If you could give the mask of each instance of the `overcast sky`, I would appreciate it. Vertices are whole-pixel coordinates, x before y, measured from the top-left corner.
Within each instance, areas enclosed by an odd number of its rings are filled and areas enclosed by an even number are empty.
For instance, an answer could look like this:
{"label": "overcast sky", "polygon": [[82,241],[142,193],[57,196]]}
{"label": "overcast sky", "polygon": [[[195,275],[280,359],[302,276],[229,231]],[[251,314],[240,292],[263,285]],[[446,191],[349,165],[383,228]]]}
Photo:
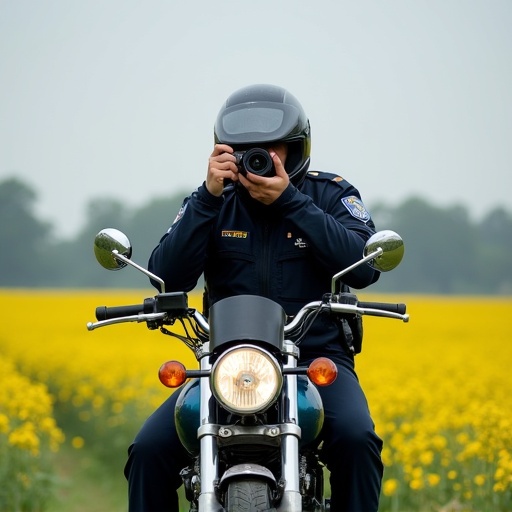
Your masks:
{"label": "overcast sky", "polygon": [[[360,191],[367,206],[382,201],[391,205],[417,194],[438,205],[463,204],[472,210],[476,219],[500,204],[512,210],[512,0],[216,0],[149,0],[0,0],[0,181],[14,175],[26,181],[38,193],[37,214],[55,225],[57,234],[67,236],[82,225],[88,200],[100,197],[122,198],[131,206],[143,205],[153,198],[191,191],[202,183],[213,142],[213,123],[224,99],[237,88],[253,83],[272,83],[284,86],[301,101],[312,125],[312,168],[335,172],[352,182]],[[169,224],[177,212],[169,211]]]}

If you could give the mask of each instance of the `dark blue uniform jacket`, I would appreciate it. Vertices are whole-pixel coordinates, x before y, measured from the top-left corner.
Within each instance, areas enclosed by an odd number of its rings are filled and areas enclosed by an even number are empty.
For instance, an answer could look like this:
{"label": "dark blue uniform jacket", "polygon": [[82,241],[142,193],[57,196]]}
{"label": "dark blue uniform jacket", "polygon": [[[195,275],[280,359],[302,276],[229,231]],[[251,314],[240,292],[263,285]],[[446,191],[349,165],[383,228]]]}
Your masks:
{"label": "dark blue uniform jacket", "polygon": [[[298,188],[290,184],[277,201],[268,206],[253,200],[242,186],[228,186],[221,197],[212,196],[203,185],[185,200],[176,220],[150,256],[149,269],[165,281],[167,291],[192,291],[203,271],[207,290],[207,302],[210,306],[221,298],[243,294],[251,294],[265,296],[279,303],[290,317],[308,302],[320,300],[324,294],[330,292],[332,276],[361,258],[365,242],[375,231],[374,225],[360,198],[359,192],[348,182],[336,175],[324,172],[310,171]],[[301,347],[301,356],[305,358],[327,355],[335,356],[341,348],[339,325],[328,318],[318,318]],[[377,280],[379,274],[365,263],[344,277],[345,285],[356,288],[362,288]]]}

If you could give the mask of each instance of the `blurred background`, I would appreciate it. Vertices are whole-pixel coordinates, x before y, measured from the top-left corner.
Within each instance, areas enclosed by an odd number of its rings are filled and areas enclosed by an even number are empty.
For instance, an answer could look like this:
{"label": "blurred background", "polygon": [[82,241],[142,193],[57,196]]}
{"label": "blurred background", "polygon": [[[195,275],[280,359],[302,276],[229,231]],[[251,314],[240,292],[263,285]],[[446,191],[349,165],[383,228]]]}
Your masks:
{"label": "blurred background", "polygon": [[[2,246],[16,253],[1,261],[0,285],[78,286],[97,283],[46,269],[46,279],[40,280],[42,270],[34,268],[31,276],[16,249],[39,251],[43,263],[48,245],[55,247],[87,274],[80,257],[89,250],[91,233],[109,224],[129,228],[140,262],[145,263],[148,253],[175,218],[181,199],[202,183],[213,142],[213,123],[223,101],[238,87],[257,82],[281,84],[300,99],[311,121],[313,139],[312,168],[338,173],[359,189],[379,228],[402,230],[412,263],[412,252],[422,247],[423,259],[413,266],[427,269],[434,259],[466,268],[455,283],[435,286],[429,277],[413,285],[422,291],[511,293],[510,278],[504,277],[497,252],[511,248],[512,136],[512,4],[507,0],[353,2],[321,0],[314,3],[298,0],[247,2],[229,0],[182,3],[157,1],[147,4],[131,0],[69,2],[62,0],[5,2],[0,0],[0,193]],[[396,274],[385,286],[396,288],[395,280],[410,289],[412,276]],[[483,276],[476,286],[465,283],[475,272]],[[487,275],[491,265],[503,279]]]}

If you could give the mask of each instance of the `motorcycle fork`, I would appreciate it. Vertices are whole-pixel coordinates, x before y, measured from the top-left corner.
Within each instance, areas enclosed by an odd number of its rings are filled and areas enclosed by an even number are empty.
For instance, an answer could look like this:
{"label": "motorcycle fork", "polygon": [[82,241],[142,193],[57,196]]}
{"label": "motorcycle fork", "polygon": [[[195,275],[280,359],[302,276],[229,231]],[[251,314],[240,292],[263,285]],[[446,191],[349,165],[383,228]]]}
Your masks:
{"label": "motorcycle fork", "polygon": [[[299,437],[290,432],[282,436],[281,452],[282,478],[284,482],[284,488],[281,501],[277,510],[285,512],[302,510],[302,499],[300,491],[299,470],[298,471],[299,459]],[[283,415],[283,423],[289,423],[298,427],[298,404],[297,375],[291,375],[289,374],[285,376],[285,391],[282,396],[282,400],[281,404]],[[295,353],[288,353],[286,367],[291,368],[297,367],[297,361]]]}
{"label": "motorcycle fork", "polygon": [[[198,499],[198,507],[199,511],[206,510],[213,512],[224,512],[224,508],[219,503],[215,491],[216,486],[219,478],[218,471],[219,464],[217,443],[214,434],[204,434],[200,439],[200,486],[201,490]],[[213,423],[210,410],[210,403],[212,395],[209,384],[209,380],[203,377],[200,381],[200,425],[207,425]],[[200,366],[201,370],[210,370],[211,366],[209,362],[209,345],[208,343],[203,346],[204,355],[200,361]]]}

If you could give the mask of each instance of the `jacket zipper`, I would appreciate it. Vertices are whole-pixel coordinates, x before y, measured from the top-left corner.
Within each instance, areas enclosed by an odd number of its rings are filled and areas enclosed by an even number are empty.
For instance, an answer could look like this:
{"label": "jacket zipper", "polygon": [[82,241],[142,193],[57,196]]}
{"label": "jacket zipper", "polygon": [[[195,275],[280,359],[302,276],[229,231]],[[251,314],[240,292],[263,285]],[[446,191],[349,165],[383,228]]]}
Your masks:
{"label": "jacket zipper", "polygon": [[271,253],[270,248],[270,227],[268,222],[265,222],[263,226],[262,241],[262,255],[259,267],[260,269],[260,288],[262,296],[269,297],[270,290],[271,268],[271,264],[270,257]]}

